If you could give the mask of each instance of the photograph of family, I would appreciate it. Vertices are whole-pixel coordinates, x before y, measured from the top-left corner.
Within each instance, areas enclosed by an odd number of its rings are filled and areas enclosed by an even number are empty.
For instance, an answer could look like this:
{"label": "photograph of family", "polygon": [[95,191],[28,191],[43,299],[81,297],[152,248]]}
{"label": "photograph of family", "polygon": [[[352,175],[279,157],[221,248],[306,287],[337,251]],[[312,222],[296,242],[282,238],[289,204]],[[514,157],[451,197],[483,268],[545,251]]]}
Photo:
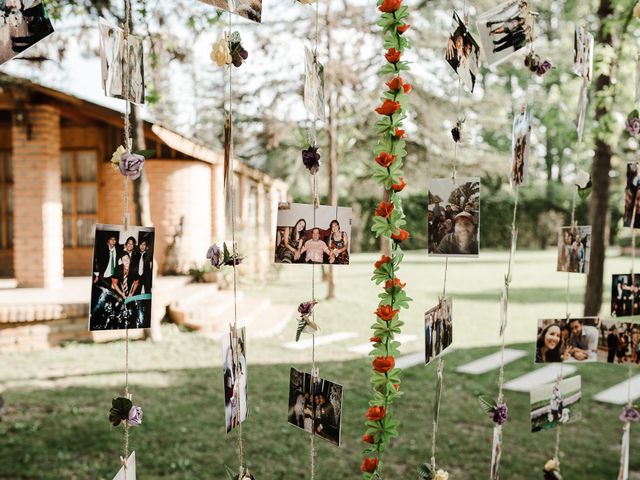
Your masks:
{"label": "photograph of family", "polygon": [[640,315],[640,274],[634,274],[632,279],[632,274],[614,274],[612,278],[611,303],[611,316],[615,317],[632,316]]}
{"label": "photograph of family", "polygon": [[127,43],[124,38],[124,32],[121,28],[111,25],[101,17],[99,23],[102,82],[105,95],[125,100],[126,88],[125,82],[127,73],[129,78],[128,93],[128,101],[138,104],[143,104],[145,96],[143,55],[143,45],[142,38],[129,34]]}
{"label": "photograph of family", "polygon": [[319,120],[324,120],[325,116],[324,105],[324,68],[322,64],[317,61],[311,49],[305,46],[305,78],[303,99],[305,107],[309,113]]}
{"label": "photograph of family", "polygon": [[581,388],[581,376],[575,376],[570,378],[539,386],[532,388],[530,395],[530,399],[531,409],[530,413],[531,423],[531,431],[536,432],[553,428],[559,425],[564,425],[581,419],[580,403],[582,395]]}
{"label": "photograph of family", "polygon": [[350,260],[350,243],[352,212],[351,208],[332,206],[319,206],[314,209],[314,204],[281,203],[278,208],[274,263],[291,264],[306,264],[313,263],[317,264],[348,265]]}
{"label": "photograph of family", "polygon": [[312,386],[312,378],[311,374],[291,368],[289,390],[289,405],[288,422],[293,425],[339,446],[341,439],[341,421],[343,390],[342,386],[321,378],[316,378]]}
{"label": "photograph of family", "polygon": [[248,412],[248,396],[245,328],[237,329],[235,336],[232,332],[222,335],[222,345],[223,373],[224,384],[225,420],[226,432],[228,433],[234,428],[246,420]]}
{"label": "photograph of family", "polygon": [[527,110],[516,115],[514,118],[512,134],[512,151],[511,182],[511,187],[526,185],[528,178],[528,169],[529,149],[531,129],[531,109]]}
{"label": "photograph of family", "polygon": [[588,82],[590,82],[592,78],[594,39],[593,35],[589,32],[585,26],[576,26],[574,36],[574,51],[573,70],[575,74],[582,77]]}
{"label": "photograph of family", "polygon": [[591,249],[591,226],[576,226],[572,227],[561,227],[559,231],[558,244],[557,271],[564,272],[588,274],[589,270]]}
{"label": "photograph of family", "polygon": [[213,6],[219,9],[231,12],[239,15],[248,19],[259,23],[261,22],[262,6],[262,0],[201,0],[202,2]]}
{"label": "photograph of family", "polygon": [[533,39],[533,16],[529,14],[527,0],[510,0],[484,13],[478,17],[477,26],[486,60],[489,66],[498,64],[522,48]]}
{"label": "photograph of family", "polygon": [[469,91],[473,92],[479,68],[479,46],[473,38],[465,25],[456,12],[454,10],[451,31],[447,44],[445,54],[445,58],[449,64],[458,75]]}
{"label": "photograph of family", "polygon": [[640,163],[636,162],[627,162],[625,191],[624,200],[624,204],[623,223],[624,227],[640,228],[640,196],[638,195],[640,183]]}
{"label": "photograph of family", "polygon": [[475,178],[444,179],[434,179],[429,181],[428,188],[428,253],[432,256],[478,256],[479,251],[480,199],[480,179]]}
{"label": "photograph of family", "polygon": [[453,340],[452,331],[452,298],[444,298],[438,305],[425,312],[425,366],[446,350],[451,344]]}
{"label": "photograph of family", "polygon": [[54,32],[47,12],[41,0],[5,0],[0,2],[0,66]]}
{"label": "photograph of family", "polygon": [[153,266],[154,229],[150,227],[138,227],[130,226],[128,230],[119,225],[97,224],[95,234],[91,302],[89,324],[89,330],[103,330],[149,328],[151,319]]}
{"label": "photograph of family", "polygon": [[535,362],[540,363],[565,362],[587,362],[640,364],[640,323],[626,322],[620,322],[613,319],[602,320],[596,317],[589,318],[551,319],[539,320],[536,347],[536,355]]}

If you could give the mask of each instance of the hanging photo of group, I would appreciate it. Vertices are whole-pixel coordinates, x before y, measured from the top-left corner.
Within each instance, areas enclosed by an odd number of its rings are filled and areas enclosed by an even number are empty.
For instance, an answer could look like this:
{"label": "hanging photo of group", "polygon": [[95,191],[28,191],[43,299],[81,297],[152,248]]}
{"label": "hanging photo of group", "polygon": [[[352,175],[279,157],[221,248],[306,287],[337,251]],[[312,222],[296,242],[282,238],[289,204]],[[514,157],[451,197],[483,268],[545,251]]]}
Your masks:
{"label": "hanging photo of group", "polygon": [[611,307],[611,316],[615,317],[632,316],[640,315],[640,274],[625,274],[612,274]]}
{"label": "hanging photo of group", "polygon": [[560,381],[534,387],[531,391],[530,396],[530,400],[531,408],[530,412],[531,424],[531,431],[534,432],[551,429],[559,425],[565,425],[581,419],[580,402],[582,396],[581,387],[581,376],[575,376],[568,379],[564,379]]}
{"label": "hanging photo of group", "polygon": [[640,323],[622,322],[611,319],[604,320],[595,317],[568,319],[544,319],[538,321],[538,333],[536,347],[536,363],[571,362],[589,362],[629,364],[640,364]]}
{"label": "hanging photo of group", "polygon": [[590,82],[592,78],[593,59],[594,39],[593,35],[589,32],[585,26],[579,26],[575,28],[574,41],[574,53],[573,70],[575,74],[582,77],[585,81]]}
{"label": "hanging photo of group", "polygon": [[304,105],[308,112],[315,118],[323,121],[325,117],[324,106],[324,68],[322,64],[318,62],[312,50],[305,46],[305,72],[304,95]]}
{"label": "hanging photo of group", "polygon": [[129,77],[128,96],[129,101],[138,104],[143,104],[145,96],[143,55],[143,45],[142,38],[132,35],[127,35],[127,43],[125,39],[124,30],[110,24],[101,17],[99,23],[102,83],[105,95],[116,98],[125,99],[125,79]]}
{"label": "hanging photo of group", "polygon": [[453,340],[452,323],[452,298],[443,298],[438,305],[432,308],[425,313],[425,366],[433,360],[441,355],[451,344]]}
{"label": "hanging photo of group", "polygon": [[93,274],[89,326],[90,330],[103,330],[149,328],[151,319],[151,309],[153,270],[154,229],[150,227],[142,227],[130,226],[126,231],[124,226],[96,224],[93,258]]}
{"label": "hanging photo of group", "polygon": [[291,368],[289,390],[289,408],[288,419],[289,423],[339,446],[341,439],[341,421],[343,390],[342,386],[318,377],[313,384],[311,374]]}
{"label": "hanging photo of group", "polygon": [[640,183],[640,163],[636,162],[627,162],[625,193],[624,198],[625,198],[623,218],[623,223],[625,227],[640,228],[640,196],[638,195]]}
{"label": "hanging photo of group", "polygon": [[213,6],[219,9],[234,13],[248,19],[259,23],[261,22],[262,8],[262,0],[201,0],[202,2]]}
{"label": "hanging photo of group", "polygon": [[477,26],[486,60],[489,66],[495,65],[502,62],[533,40],[533,16],[529,13],[527,3],[520,0],[510,0],[484,13],[478,17]]}
{"label": "hanging photo of group", "polygon": [[446,179],[434,179],[429,181],[428,188],[428,254],[434,256],[477,256],[479,252],[480,202],[480,179],[476,177],[470,178]]}
{"label": "hanging photo of group", "polygon": [[54,30],[47,12],[41,0],[17,0],[13,1],[0,1],[0,65],[6,62],[37,43],[55,31]]}
{"label": "hanging photo of group", "polygon": [[321,206],[315,207],[311,204],[280,203],[278,209],[274,263],[293,264],[314,264],[348,265],[350,260],[350,247],[352,212],[351,208],[332,206]]}
{"label": "hanging photo of group", "polygon": [[558,239],[558,248],[557,271],[562,272],[579,273],[588,274],[590,262],[591,244],[591,226],[560,227]]}
{"label": "hanging photo of group", "polygon": [[531,129],[531,110],[529,109],[520,113],[515,116],[513,124],[512,137],[512,152],[511,183],[512,187],[526,185],[528,178],[528,165],[529,149]]}
{"label": "hanging photo of group", "polygon": [[237,329],[235,337],[232,333],[223,334],[222,339],[223,370],[224,388],[224,400],[225,424],[227,433],[246,420],[248,411],[248,397],[247,374],[245,328]]}
{"label": "hanging photo of group", "polygon": [[456,12],[454,10],[451,31],[447,44],[445,55],[446,60],[453,69],[458,75],[470,92],[473,92],[479,68],[479,46],[473,38],[465,25]]}

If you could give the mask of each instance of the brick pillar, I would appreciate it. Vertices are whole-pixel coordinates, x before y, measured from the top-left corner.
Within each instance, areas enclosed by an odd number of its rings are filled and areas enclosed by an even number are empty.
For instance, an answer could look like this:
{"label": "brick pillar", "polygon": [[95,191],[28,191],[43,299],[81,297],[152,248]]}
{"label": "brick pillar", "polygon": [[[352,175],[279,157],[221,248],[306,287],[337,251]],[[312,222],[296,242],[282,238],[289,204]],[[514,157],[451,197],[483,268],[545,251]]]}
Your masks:
{"label": "brick pillar", "polygon": [[12,125],[12,131],[14,198],[14,271],[18,286],[46,288],[61,286],[63,275],[63,248],[61,189],[60,126],[60,114],[58,109],[49,105],[37,105],[30,108],[23,126]]}
{"label": "brick pillar", "polygon": [[212,216],[211,227],[211,237],[210,241],[220,244],[225,238],[226,231],[225,208],[224,177],[224,169],[222,163],[211,166],[211,210]]}

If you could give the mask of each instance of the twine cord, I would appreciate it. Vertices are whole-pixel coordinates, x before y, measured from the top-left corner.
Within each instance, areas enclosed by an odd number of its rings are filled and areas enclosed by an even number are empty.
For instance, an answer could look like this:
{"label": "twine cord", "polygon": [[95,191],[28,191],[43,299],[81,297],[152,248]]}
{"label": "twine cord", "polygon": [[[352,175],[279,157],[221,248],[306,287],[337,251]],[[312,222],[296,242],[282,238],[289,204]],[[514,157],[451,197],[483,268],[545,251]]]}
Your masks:
{"label": "twine cord", "polygon": [[437,380],[435,404],[432,428],[432,446],[431,463],[432,471],[436,472],[436,454],[437,434],[439,422],[439,416],[443,383],[444,359],[441,357],[438,358],[437,371]]}

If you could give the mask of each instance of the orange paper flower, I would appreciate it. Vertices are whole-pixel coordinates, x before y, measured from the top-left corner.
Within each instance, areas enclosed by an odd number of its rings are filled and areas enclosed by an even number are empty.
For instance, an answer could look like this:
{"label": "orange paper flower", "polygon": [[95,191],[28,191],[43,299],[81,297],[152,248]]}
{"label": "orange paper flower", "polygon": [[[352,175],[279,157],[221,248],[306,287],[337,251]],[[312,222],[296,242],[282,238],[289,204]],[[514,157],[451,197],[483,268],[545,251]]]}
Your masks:
{"label": "orange paper flower", "polygon": [[401,106],[399,102],[388,99],[386,99],[381,106],[377,107],[375,110],[378,114],[383,115],[390,116],[400,110]]}
{"label": "orange paper flower", "polygon": [[391,305],[384,305],[378,307],[374,313],[381,319],[388,322],[392,320],[398,312],[400,310],[394,310]]}
{"label": "orange paper flower", "polygon": [[390,167],[393,163],[395,161],[396,157],[395,155],[392,155],[386,152],[381,152],[375,160],[381,167],[386,168]]}
{"label": "orange paper flower", "polygon": [[380,216],[386,219],[388,219],[394,209],[394,204],[391,202],[381,201],[378,206],[374,212],[376,216]]}
{"label": "orange paper flower", "polygon": [[405,94],[409,94],[412,90],[412,88],[411,84],[407,84],[409,83],[403,85],[403,90]]}
{"label": "orange paper flower", "polygon": [[388,13],[392,13],[396,11],[401,7],[402,1],[403,0],[384,0],[380,6],[379,5],[379,9],[381,12]]}
{"label": "orange paper flower", "polygon": [[400,177],[400,183],[396,184],[392,184],[392,187],[391,187],[394,191],[399,192],[403,190],[406,185],[406,183],[403,178],[404,177]]}
{"label": "orange paper flower", "polygon": [[389,89],[389,90],[394,91],[394,92],[399,90],[403,87],[404,83],[401,77],[397,76],[395,76],[388,82],[386,84]]}
{"label": "orange paper flower", "polygon": [[371,435],[366,434],[361,437],[362,441],[366,443],[373,444],[374,442],[374,437]]}
{"label": "orange paper flower", "polygon": [[385,55],[386,60],[390,63],[394,64],[398,62],[400,60],[402,53],[393,47],[389,49]]}
{"label": "orange paper flower", "polygon": [[362,462],[361,469],[362,472],[371,473],[375,472],[378,466],[378,458],[376,457],[371,458],[367,457],[365,457]]}
{"label": "orange paper flower", "polygon": [[373,360],[372,365],[374,370],[381,373],[386,373],[394,368],[395,364],[394,358],[391,355],[386,357],[377,357]]}
{"label": "orange paper flower", "polygon": [[397,27],[397,32],[401,35],[405,33],[410,27],[410,25],[408,24],[404,24],[402,25]]}
{"label": "orange paper flower", "polygon": [[394,134],[394,136],[401,139],[405,137],[405,131],[404,129],[396,128]]}
{"label": "orange paper flower", "polygon": [[383,419],[386,415],[386,408],[382,406],[371,406],[368,410],[366,416],[368,420],[373,421],[378,421]]}
{"label": "orange paper flower", "polygon": [[400,242],[408,239],[410,235],[409,232],[403,229],[399,229],[399,233],[397,234],[392,234],[391,237],[394,241]]}
{"label": "orange paper flower", "polygon": [[394,286],[399,286],[402,290],[406,285],[406,283],[401,283],[400,279],[396,277],[395,277],[393,281],[390,279],[385,282],[385,289],[390,289]]}
{"label": "orange paper flower", "polygon": [[384,255],[382,255],[380,259],[374,263],[374,267],[377,269],[379,269],[383,264],[388,263],[391,261],[391,257]]}
{"label": "orange paper flower", "polygon": [[370,340],[371,343],[380,343],[382,340],[382,338],[380,337],[371,337]]}

